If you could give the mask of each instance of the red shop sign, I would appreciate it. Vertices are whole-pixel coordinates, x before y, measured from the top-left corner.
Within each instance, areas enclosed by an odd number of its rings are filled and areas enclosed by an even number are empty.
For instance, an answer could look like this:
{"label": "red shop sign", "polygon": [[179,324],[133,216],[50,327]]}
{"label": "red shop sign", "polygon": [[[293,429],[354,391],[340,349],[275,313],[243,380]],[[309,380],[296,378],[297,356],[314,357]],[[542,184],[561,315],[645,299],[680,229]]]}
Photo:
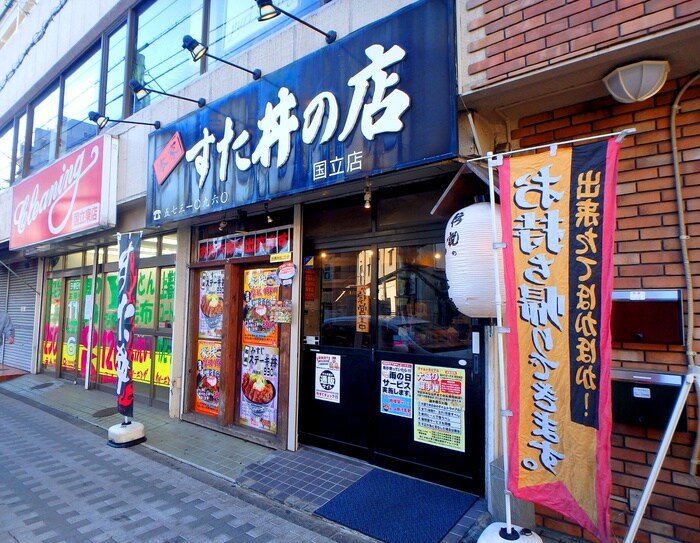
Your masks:
{"label": "red shop sign", "polygon": [[12,187],[12,221],[9,248],[14,249],[115,225],[116,216],[116,186],[117,140],[108,135],[94,140]]}

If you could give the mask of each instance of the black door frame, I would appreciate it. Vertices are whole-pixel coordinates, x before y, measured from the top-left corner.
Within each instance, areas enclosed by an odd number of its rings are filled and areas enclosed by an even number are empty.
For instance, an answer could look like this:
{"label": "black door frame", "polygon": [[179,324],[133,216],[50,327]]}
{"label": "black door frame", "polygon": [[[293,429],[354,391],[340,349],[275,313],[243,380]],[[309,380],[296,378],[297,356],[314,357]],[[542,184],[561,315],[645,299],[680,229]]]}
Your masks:
{"label": "black door frame", "polygon": [[[388,246],[403,246],[423,242],[429,239],[381,236],[367,244],[335,248],[326,242],[320,248],[333,252],[357,252],[369,249],[373,251],[372,264],[372,330],[371,347],[358,349],[342,347],[307,344],[302,347],[299,401],[299,436],[300,442],[362,459],[376,465],[482,495],[485,487],[485,367],[480,354],[473,355],[463,366],[457,357],[429,356],[376,350],[379,301],[376,295],[378,272],[378,248]],[[386,432],[386,417],[399,418],[380,414],[380,393],[379,388],[382,359],[440,366],[445,365],[464,369],[466,386],[465,427],[465,454],[426,444],[414,444],[418,454],[437,458],[435,465],[418,462],[415,458],[401,457],[378,450],[379,436]],[[344,393],[359,379],[364,379],[365,388],[358,396],[349,400],[359,411],[314,398],[316,353],[341,355],[341,401],[349,395]],[[480,346],[478,353],[484,353],[484,336],[482,323],[473,320],[474,331],[478,332]],[[462,462],[458,467],[470,469],[447,469],[443,466],[452,462]],[[390,421],[399,426],[407,426],[406,420],[413,424],[412,419]],[[352,371],[362,361],[366,366],[354,375]],[[360,436],[358,425],[365,427],[365,437]],[[344,439],[339,429],[348,429],[348,437]]]}

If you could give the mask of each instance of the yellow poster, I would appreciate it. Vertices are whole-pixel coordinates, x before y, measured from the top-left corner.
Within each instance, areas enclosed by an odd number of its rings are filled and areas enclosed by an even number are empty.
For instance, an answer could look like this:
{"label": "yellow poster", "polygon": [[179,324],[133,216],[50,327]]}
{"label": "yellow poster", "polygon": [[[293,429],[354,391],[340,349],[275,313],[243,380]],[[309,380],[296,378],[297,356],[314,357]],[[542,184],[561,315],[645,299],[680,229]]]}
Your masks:
{"label": "yellow poster", "polygon": [[273,318],[273,310],[276,306],[279,299],[279,280],[276,268],[257,269],[245,270],[244,275],[244,299],[242,337],[242,343],[248,345],[278,347],[278,327]]}
{"label": "yellow poster", "polygon": [[466,377],[465,370],[431,366],[415,365],[414,428],[414,441],[462,452],[465,452],[465,393]]}

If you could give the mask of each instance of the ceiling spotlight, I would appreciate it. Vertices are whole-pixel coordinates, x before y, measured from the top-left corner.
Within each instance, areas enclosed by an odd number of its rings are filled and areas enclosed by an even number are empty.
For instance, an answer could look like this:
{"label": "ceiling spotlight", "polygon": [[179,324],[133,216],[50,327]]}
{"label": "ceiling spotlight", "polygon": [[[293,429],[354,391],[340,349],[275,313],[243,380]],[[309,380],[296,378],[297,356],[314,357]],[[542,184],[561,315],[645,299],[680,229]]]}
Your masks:
{"label": "ceiling spotlight", "polygon": [[371,207],[371,201],[372,195],[369,182],[368,180],[364,189],[364,208],[366,209],[370,209]]}
{"label": "ceiling spotlight", "polygon": [[268,205],[267,201],[264,205],[265,210],[266,218],[267,223],[270,224],[273,222],[273,219],[269,213]]}
{"label": "ceiling spotlight", "polygon": [[258,21],[267,21],[283,14],[325,36],[327,45],[333,43],[337,37],[337,33],[333,30],[326,32],[306,22],[292,14],[274,5],[272,0],[256,0],[260,13]]}
{"label": "ceiling spotlight", "polygon": [[228,225],[228,222],[225,220],[220,221],[220,222],[218,226],[218,230],[221,232],[225,231]]}
{"label": "ceiling spotlight", "polygon": [[194,99],[175,95],[155,89],[147,88],[137,80],[133,79],[128,83],[137,100],[141,100],[148,96],[151,93],[155,93],[190,102],[197,103],[200,108],[206,106],[206,101],[204,98]]}
{"label": "ceiling spotlight", "polygon": [[159,121],[149,122],[144,122],[132,121],[120,119],[111,119],[94,111],[89,111],[88,116],[89,120],[93,122],[97,125],[99,129],[103,129],[109,122],[116,123],[122,123],[140,125],[145,125],[152,126],[156,129],[160,128],[161,124]]}
{"label": "ceiling spotlight", "polygon": [[192,57],[195,62],[200,60],[206,56],[214,59],[228,65],[247,72],[251,74],[254,80],[258,80],[261,76],[261,71],[258,69],[251,70],[213,55],[208,52],[208,47],[199,42],[191,36],[185,35],[183,39],[182,47],[190,52]]}

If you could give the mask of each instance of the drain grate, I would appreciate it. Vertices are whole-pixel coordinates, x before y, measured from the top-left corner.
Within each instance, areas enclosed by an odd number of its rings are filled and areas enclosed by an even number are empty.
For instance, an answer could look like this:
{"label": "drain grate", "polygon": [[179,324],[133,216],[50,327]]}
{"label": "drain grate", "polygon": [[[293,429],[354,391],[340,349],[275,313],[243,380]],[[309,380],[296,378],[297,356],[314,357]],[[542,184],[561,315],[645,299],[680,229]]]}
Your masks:
{"label": "drain grate", "polygon": [[117,407],[108,407],[110,408],[106,408],[96,411],[92,416],[96,418],[102,418],[114,415],[118,413]]}
{"label": "drain grate", "polygon": [[48,382],[47,383],[43,383],[32,386],[31,389],[33,390],[46,388],[52,386],[52,383]]}

